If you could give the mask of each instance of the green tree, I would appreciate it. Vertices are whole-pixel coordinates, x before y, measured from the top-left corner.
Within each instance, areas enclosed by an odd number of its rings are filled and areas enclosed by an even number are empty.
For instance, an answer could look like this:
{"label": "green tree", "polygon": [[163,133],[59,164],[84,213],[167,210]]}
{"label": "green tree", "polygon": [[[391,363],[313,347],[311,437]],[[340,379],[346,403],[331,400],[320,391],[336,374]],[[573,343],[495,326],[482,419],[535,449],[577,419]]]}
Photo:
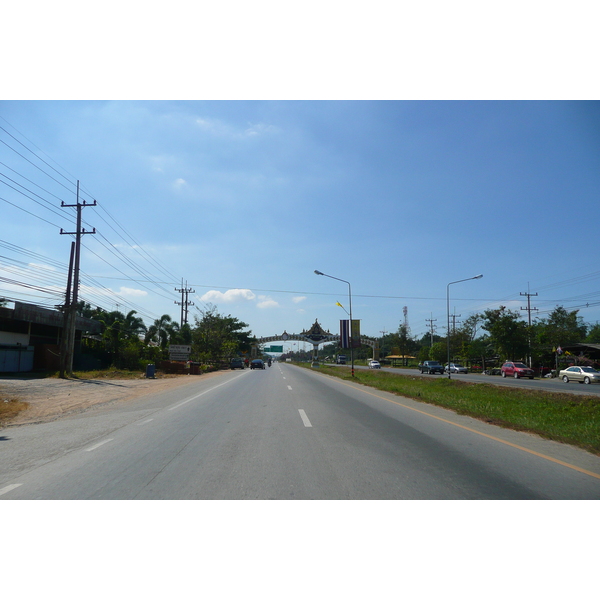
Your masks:
{"label": "green tree", "polygon": [[429,360],[435,360],[443,364],[447,363],[447,346],[446,342],[442,342],[440,341],[433,344],[429,350]]}
{"label": "green tree", "polygon": [[248,325],[229,315],[225,316],[220,314],[216,306],[209,304],[204,310],[200,310],[200,316],[195,316],[195,326],[192,332],[192,338],[193,354],[199,358],[202,362],[213,363],[226,360],[240,352],[249,352],[254,341],[250,331],[243,331]]}
{"label": "green tree", "polygon": [[520,318],[520,314],[501,305],[500,308],[487,310],[481,315],[482,322],[480,327],[489,333],[489,340],[498,355],[504,360],[510,360],[523,359],[527,354],[529,346],[528,339],[528,325]]}
{"label": "green tree", "polygon": [[464,362],[470,355],[470,347],[476,338],[478,327],[480,326],[482,319],[481,315],[475,314],[465,319],[458,329],[450,333],[450,356],[451,360]]}
{"label": "green tree", "polygon": [[153,324],[148,328],[145,337],[146,343],[153,341],[159,344],[161,349],[165,350],[169,341],[170,333],[172,333],[172,329],[171,325],[173,322],[171,316],[167,314],[163,314],[160,318],[155,320]]}
{"label": "green tree", "polygon": [[[410,335],[410,331],[404,323],[401,323],[396,333],[394,333],[388,336],[388,343],[391,343],[392,354],[397,354],[401,356],[414,356],[417,354],[419,347],[419,343]],[[407,363],[409,359],[405,359],[405,363]]]}
{"label": "green tree", "polygon": [[143,321],[140,317],[134,316],[138,313],[134,310],[132,310],[124,317],[123,322],[122,329],[125,335],[129,338],[134,338],[139,339],[139,337],[147,332],[147,328]]}
{"label": "green tree", "polygon": [[578,343],[582,342],[586,337],[587,331],[587,327],[580,316],[578,314],[578,310],[568,311],[563,306],[558,306],[550,314],[548,318],[539,320],[532,328],[534,331],[536,343],[541,346],[550,346],[554,347]]}
{"label": "green tree", "polygon": [[585,339],[585,342],[589,343],[600,344],[600,324],[596,323],[595,325],[591,326],[589,330]]}

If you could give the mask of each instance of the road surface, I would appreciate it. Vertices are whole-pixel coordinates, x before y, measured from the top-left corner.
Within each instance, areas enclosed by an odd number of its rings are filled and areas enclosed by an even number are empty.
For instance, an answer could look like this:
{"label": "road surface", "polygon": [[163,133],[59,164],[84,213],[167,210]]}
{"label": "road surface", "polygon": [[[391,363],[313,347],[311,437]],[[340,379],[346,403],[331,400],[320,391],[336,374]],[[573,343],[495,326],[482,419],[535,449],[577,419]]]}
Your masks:
{"label": "road surface", "polygon": [[0,500],[21,499],[600,499],[600,458],[572,447],[489,425],[474,419],[290,365],[275,363],[271,368],[228,372],[211,379],[117,405],[48,423],[0,429]]}

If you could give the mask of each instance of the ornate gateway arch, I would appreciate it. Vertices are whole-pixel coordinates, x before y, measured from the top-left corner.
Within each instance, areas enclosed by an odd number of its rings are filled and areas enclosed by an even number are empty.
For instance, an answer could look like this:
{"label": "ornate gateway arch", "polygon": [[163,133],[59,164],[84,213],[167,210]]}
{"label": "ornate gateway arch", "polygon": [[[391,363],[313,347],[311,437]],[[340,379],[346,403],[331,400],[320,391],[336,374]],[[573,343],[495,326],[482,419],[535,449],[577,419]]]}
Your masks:
{"label": "ornate gateway arch", "polygon": [[[305,330],[298,334],[284,332],[280,335],[264,337],[257,339],[257,345],[253,346],[252,351],[253,358],[257,354],[257,350],[259,345],[276,341],[299,341],[311,343],[313,346],[313,363],[317,362],[318,352],[318,346],[323,343],[334,342],[340,342],[340,334],[333,334],[329,331],[324,330],[316,319],[315,322],[309,330]],[[378,359],[379,353],[379,340],[364,336],[360,336],[360,340],[361,344],[370,346],[373,350],[373,359]]]}

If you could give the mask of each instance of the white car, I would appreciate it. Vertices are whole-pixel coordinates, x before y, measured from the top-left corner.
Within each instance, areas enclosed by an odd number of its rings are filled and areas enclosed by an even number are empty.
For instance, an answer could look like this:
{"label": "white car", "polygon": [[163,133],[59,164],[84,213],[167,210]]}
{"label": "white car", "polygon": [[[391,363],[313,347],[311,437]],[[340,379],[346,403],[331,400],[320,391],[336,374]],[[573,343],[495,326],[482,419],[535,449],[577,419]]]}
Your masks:
{"label": "white car", "polygon": [[572,381],[577,381],[580,383],[588,384],[593,383],[600,383],[600,372],[592,367],[584,366],[583,367],[577,366],[572,366],[568,368],[560,371],[559,376],[565,383]]}
{"label": "white car", "polygon": [[459,364],[454,363],[450,363],[450,364],[445,366],[445,372],[458,373],[462,373],[467,374],[469,370],[465,367]]}
{"label": "white car", "polygon": [[380,369],[381,367],[380,363],[378,361],[374,360],[370,360],[368,364],[368,367],[371,369]]}

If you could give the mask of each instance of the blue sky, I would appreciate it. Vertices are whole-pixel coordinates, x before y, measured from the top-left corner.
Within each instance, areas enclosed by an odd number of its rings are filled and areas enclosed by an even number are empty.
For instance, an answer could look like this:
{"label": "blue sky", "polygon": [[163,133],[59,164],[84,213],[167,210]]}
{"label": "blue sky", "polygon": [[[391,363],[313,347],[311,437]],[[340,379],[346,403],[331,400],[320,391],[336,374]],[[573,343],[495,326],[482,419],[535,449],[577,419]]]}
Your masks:
{"label": "blue sky", "polygon": [[[0,101],[0,233],[1,247],[0,295],[46,305],[58,304],[64,284],[71,237],[59,234],[59,230],[74,231],[74,210],[60,208],[60,202],[74,204],[77,179],[85,199],[100,206],[83,209],[86,230],[95,227],[99,234],[84,236],[82,298],[107,309],[138,310],[147,324],[166,312],[178,321],[181,280],[194,290],[190,315],[209,303],[247,323],[257,337],[302,331],[317,321],[335,333],[345,313],[336,302],[348,309],[348,285],[314,274],[315,269],[352,283],[353,316],[361,320],[362,333],[375,337],[398,329],[406,305],[411,332],[419,337],[427,331],[426,319],[437,319],[438,333],[444,335],[447,283],[483,273],[483,278],[450,286],[451,310],[464,319],[472,313],[504,305],[519,311],[527,303],[521,292],[539,293],[531,300],[541,318],[558,305],[578,309],[586,322],[600,321],[600,280],[595,229],[600,185],[600,103],[573,101]],[[6,279],[40,287],[46,292],[7,283]]]}

